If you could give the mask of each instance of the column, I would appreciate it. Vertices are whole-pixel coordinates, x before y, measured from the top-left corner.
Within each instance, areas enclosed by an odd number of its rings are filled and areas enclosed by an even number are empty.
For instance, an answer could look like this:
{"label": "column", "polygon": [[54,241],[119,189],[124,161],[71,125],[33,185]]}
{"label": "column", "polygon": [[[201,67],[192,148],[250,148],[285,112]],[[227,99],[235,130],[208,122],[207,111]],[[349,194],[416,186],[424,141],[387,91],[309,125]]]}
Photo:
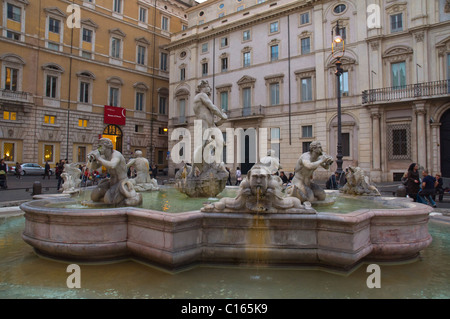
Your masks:
{"label": "column", "polygon": [[381,175],[381,155],[380,122],[381,115],[378,108],[373,108],[375,109],[371,109],[372,129],[372,169],[375,174],[373,174],[372,179],[374,181],[380,181]]}
{"label": "column", "polygon": [[417,125],[417,148],[418,162],[419,166],[424,166],[422,167],[427,168],[426,153],[427,148],[426,147],[425,117],[426,111],[424,107],[424,103],[419,103],[415,105],[415,109]]}

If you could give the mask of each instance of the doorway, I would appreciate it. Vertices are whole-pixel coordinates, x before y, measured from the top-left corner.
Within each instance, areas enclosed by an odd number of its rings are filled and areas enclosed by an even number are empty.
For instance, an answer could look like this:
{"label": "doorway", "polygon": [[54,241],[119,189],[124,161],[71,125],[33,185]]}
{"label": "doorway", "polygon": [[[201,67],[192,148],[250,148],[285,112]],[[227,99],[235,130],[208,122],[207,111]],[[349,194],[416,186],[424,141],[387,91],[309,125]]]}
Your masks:
{"label": "doorway", "polygon": [[123,135],[121,129],[117,125],[111,124],[105,128],[103,132],[102,137],[107,138],[111,140],[113,144],[113,148],[121,153],[122,153],[122,147]]}
{"label": "doorway", "polygon": [[445,112],[441,118],[440,133],[440,141],[441,163],[441,169],[442,177],[450,178],[450,109]]}

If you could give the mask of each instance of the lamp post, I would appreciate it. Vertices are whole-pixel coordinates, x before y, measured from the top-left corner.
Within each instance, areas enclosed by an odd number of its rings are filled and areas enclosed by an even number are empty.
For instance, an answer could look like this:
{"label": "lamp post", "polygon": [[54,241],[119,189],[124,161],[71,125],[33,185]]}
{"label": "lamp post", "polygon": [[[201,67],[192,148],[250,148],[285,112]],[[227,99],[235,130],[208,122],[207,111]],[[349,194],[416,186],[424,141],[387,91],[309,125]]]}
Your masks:
{"label": "lamp post", "polygon": [[334,35],[333,30],[331,31],[333,40],[332,45],[332,55],[336,60],[336,70],[335,74],[337,78],[337,117],[338,121],[337,144],[337,150],[336,161],[337,167],[336,171],[339,175],[339,184],[343,185],[344,180],[344,176],[342,168],[343,161],[342,146],[342,135],[341,112],[341,84],[340,77],[343,73],[342,64],[340,60],[344,54],[345,50],[345,46],[344,39],[340,36],[339,22],[337,20],[335,30],[336,35]]}

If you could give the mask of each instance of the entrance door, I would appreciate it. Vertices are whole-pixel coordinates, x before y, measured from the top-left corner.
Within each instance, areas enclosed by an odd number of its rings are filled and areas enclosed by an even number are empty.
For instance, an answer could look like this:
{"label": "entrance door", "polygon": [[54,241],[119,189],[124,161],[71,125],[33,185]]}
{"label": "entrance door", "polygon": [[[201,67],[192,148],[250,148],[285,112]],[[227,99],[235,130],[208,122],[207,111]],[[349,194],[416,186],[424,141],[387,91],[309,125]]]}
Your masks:
{"label": "entrance door", "polygon": [[117,125],[111,124],[104,129],[102,137],[110,139],[112,141],[114,149],[122,153],[122,137],[123,137],[121,129]]}
{"label": "entrance door", "polygon": [[447,110],[443,115],[441,119],[440,134],[440,140],[441,162],[441,172],[443,177],[450,178],[450,110]]}

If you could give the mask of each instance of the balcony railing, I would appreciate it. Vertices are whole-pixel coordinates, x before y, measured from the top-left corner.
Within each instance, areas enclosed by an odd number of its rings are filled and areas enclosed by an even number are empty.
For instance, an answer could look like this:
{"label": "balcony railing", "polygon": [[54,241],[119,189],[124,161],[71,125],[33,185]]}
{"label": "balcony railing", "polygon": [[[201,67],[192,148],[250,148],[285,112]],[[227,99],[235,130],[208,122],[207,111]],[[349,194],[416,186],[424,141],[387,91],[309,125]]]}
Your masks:
{"label": "balcony railing", "polygon": [[259,117],[264,116],[264,107],[260,105],[258,106],[245,107],[236,109],[229,110],[226,112],[229,119],[234,119],[252,117]]}
{"label": "balcony railing", "polygon": [[15,91],[0,89],[0,99],[19,102],[27,102],[32,103],[33,101],[33,96],[32,94],[27,92]]}
{"label": "balcony railing", "polygon": [[427,82],[409,85],[376,89],[366,90],[362,91],[362,103],[365,104],[380,102],[385,102],[423,97],[434,97],[450,95],[450,80],[440,80],[442,81]]}

